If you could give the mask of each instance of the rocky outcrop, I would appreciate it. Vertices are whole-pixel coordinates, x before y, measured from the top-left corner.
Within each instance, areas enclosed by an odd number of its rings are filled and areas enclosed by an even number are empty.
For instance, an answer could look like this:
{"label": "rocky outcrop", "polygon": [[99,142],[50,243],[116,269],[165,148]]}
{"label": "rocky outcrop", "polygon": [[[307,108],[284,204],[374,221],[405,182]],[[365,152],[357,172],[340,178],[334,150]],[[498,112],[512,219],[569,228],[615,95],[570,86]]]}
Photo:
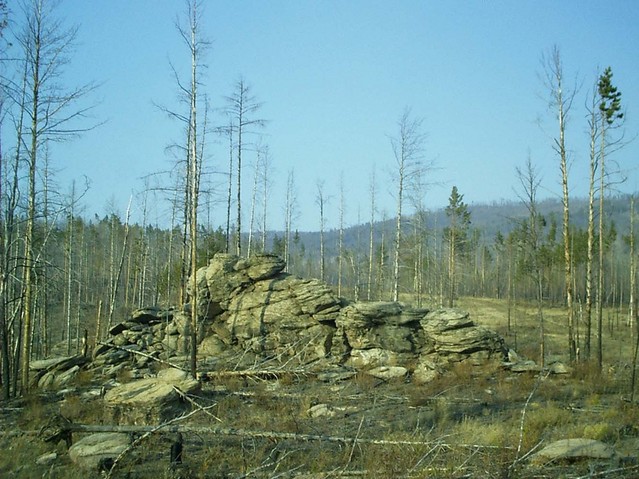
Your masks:
{"label": "rocky outcrop", "polygon": [[500,335],[473,323],[467,312],[456,309],[416,309],[397,302],[364,302],[350,303],[336,295],[328,285],[316,279],[302,279],[286,274],[284,262],[274,255],[259,255],[246,259],[227,254],[216,254],[189,282],[190,303],[179,310],[162,310],[149,308],[136,311],[125,321],[110,329],[111,338],[96,350],[95,363],[107,368],[113,377],[123,358],[130,358],[138,368],[147,365],[155,357],[167,360],[189,354],[192,335],[190,314],[194,306],[198,314],[197,351],[200,361],[222,362],[232,359],[250,365],[265,361],[278,365],[298,366],[312,364],[319,369],[332,365],[339,365],[367,371],[380,378],[412,376],[415,381],[428,381],[445,369],[449,363],[470,359],[476,362],[490,360],[504,361],[507,356],[507,349]]}
{"label": "rocky outcrop", "polygon": [[60,357],[43,360],[31,361],[29,366],[31,371],[35,372],[32,381],[35,384],[41,389],[57,389],[69,383],[76,376],[80,369],[89,359],[82,356],[70,356]]}
{"label": "rocky outcrop", "polygon": [[279,358],[282,362],[296,356],[298,362],[306,363],[328,356],[331,351],[333,338],[336,328],[335,323],[343,303],[325,283],[312,279],[300,279],[283,272],[285,266],[283,261],[273,255],[259,255],[247,260],[231,255],[219,254],[210,261],[208,266],[199,270],[196,275],[197,294],[190,297],[197,297],[197,311],[201,319],[202,329],[198,335],[200,340],[213,336],[217,337],[222,344],[216,343],[216,347],[236,348],[254,356],[262,358]]}

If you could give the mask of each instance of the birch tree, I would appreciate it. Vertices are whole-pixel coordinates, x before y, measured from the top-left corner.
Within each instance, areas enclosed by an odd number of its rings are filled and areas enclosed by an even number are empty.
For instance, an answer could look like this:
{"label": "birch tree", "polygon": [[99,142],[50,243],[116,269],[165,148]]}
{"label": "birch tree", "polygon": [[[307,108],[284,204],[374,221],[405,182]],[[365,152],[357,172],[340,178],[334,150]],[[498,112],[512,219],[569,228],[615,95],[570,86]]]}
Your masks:
{"label": "birch tree", "polygon": [[594,289],[594,281],[593,277],[594,261],[595,221],[594,217],[595,207],[595,190],[596,176],[599,164],[597,152],[597,145],[599,134],[599,123],[597,117],[597,94],[595,87],[592,94],[591,104],[588,108],[589,142],[589,182],[587,227],[586,250],[585,293],[585,311],[586,331],[584,348],[585,350],[585,359],[589,360],[591,356],[592,316]]}
{"label": "birch tree", "polygon": [[534,283],[537,308],[537,316],[539,327],[539,363],[543,368],[545,361],[545,326],[543,310],[543,267],[540,255],[541,250],[543,218],[538,211],[537,191],[541,182],[539,175],[530,158],[528,158],[523,170],[519,166],[516,170],[521,188],[520,198],[528,211],[528,220],[520,224],[520,241],[524,246],[524,269],[531,277]]}
{"label": "birch tree", "polygon": [[290,272],[291,268],[290,264],[291,258],[291,243],[292,225],[297,205],[297,194],[295,186],[295,178],[294,171],[292,168],[288,174],[287,179],[285,209],[285,231],[284,258],[286,266],[286,272]]}
{"label": "birch tree", "polygon": [[567,118],[576,93],[575,89],[570,90],[565,87],[563,64],[559,49],[555,46],[552,50],[549,58],[545,60],[545,79],[546,85],[550,92],[550,106],[555,110],[558,123],[558,134],[553,140],[553,148],[558,155],[561,176],[563,216],[562,227],[564,270],[564,287],[567,311],[568,343],[569,356],[571,361],[576,360],[576,345],[574,329],[573,288],[571,250],[570,227],[569,192],[568,173],[569,169],[565,137]]}
{"label": "birch tree", "polygon": [[325,279],[325,208],[327,200],[324,189],[325,181],[323,180],[317,180],[316,185],[316,203],[319,208],[320,232],[320,256],[319,260],[320,272],[320,280],[324,281]]}
{"label": "birch tree", "polygon": [[393,274],[392,301],[399,301],[400,265],[400,256],[402,241],[402,226],[404,199],[407,191],[411,186],[411,182],[424,167],[422,162],[423,156],[423,146],[426,136],[421,132],[423,118],[412,118],[410,107],[405,109],[397,124],[399,130],[397,136],[391,138],[391,144],[395,160],[396,167],[394,177],[396,184],[396,219]]}
{"label": "birch tree", "polygon": [[237,210],[236,225],[237,234],[235,248],[237,256],[241,255],[241,235],[242,227],[241,225],[242,215],[241,186],[242,182],[242,166],[243,154],[247,146],[246,135],[256,132],[251,129],[264,127],[266,120],[253,117],[263,106],[252,93],[249,85],[245,82],[243,78],[240,78],[235,85],[235,90],[232,95],[226,97],[227,105],[227,113],[231,119],[231,129],[236,135],[235,150],[236,148],[236,206]]}
{"label": "birch tree", "polygon": [[35,304],[34,272],[36,255],[34,246],[35,224],[38,213],[38,194],[37,174],[41,166],[41,155],[48,142],[66,140],[94,127],[85,123],[86,115],[93,106],[79,107],[79,102],[96,87],[90,83],[76,88],[65,88],[60,81],[77,35],[77,27],[66,28],[55,14],[55,2],[47,0],[25,0],[22,5],[23,26],[15,38],[18,54],[20,70],[24,69],[24,83],[5,81],[4,89],[16,104],[22,108],[26,120],[22,126],[26,131],[18,133],[24,143],[27,172],[27,201],[26,224],[24,234],[24,266],[23,321],[21,347],[21,382],[23,393],[29,388],[29,366],[31,354],[33,319]]}

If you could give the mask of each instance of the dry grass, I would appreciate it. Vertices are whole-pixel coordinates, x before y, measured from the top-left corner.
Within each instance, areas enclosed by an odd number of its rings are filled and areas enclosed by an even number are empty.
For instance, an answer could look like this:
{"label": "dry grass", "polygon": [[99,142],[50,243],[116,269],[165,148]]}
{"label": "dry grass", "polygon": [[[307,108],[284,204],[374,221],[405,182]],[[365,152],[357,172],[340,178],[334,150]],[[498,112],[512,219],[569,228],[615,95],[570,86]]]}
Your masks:
{"label": "dry grass", "polygon": [[[414,441],[409,445],[316,441],[203,434],[185,437],[185,461],[192,477],[294,477],[298,472],[313,477],[339,477],[343,472],[373,478],[411,477],[416,478],[483,477],[487,478],[576,477],[600,466],[564,463],[541,471],[516,460],[540,445],[559,439],[585,437],[604,441],[627,452],[628,444],[639,443],[639,407],[628,402],[632,337],[626,325],[615,322],[604,338],[604,367],[601,372],[594,361],[576,363],[571,375],[544,376],[532,373],[515,374],[501,369],[488,369],[463,362],[453,365],[450,371],[425,386],[381,381],[361,372],[350,380],[332,384],[319,382],[311,377],[270,381],[226,377],[206,385],[199,401],[217,405],[210,411],[223,421],[219,423],[205,416],[192,418],[189,423],[242,429],[355,438],[359,440]],[[475,322],[500,332],[521,355],[536,359],[539,338],[534,307],[519,304],[511,311],[512,329],[508,335],[505,300],[464,299],[459,306],[469,311]],[[130,456],[115,477],[147,478],[166,476],[168,446],[161,434]],[[547,350],[552,360],[568,362],[566,355],[565,311],[560,308],[546,309]],[[72,396],[54,406],[74,421],[99,422],[97,407]],[[36,396],[26,400],[20,427],[33,430],[47,418],[49,406]],[[37,441],[39,446],[10,456],[0,453],[0,471],[12,471],[26,463],[33,464],[33,455],[46,452],[48,447]],[[71,477],[73,469],[66,460],[60,459],[47,477]],[[334,414],[317,418],[308,416],[310,406],[323,403],[331,406]],[[636,470],[619,473],[611,477],[636,477]],[[45,471],[34,470],[34,474],[8,477],[42,477]],[[80,377],[77,386],[82,387],[90,378]],[[15,441],[17,445],[28,442],[26,437]],[[639,449],[629,450],[636,455]]]}

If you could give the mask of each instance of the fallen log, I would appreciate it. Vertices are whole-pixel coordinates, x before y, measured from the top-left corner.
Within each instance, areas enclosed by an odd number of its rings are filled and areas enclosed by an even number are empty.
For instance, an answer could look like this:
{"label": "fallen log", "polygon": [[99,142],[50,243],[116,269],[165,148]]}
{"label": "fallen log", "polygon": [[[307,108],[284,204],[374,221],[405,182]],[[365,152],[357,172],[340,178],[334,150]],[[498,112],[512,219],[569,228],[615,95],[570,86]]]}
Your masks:
{"label": "fallen log", "polygon": [[399,445],[425,445],[445,447],[449,448],[460,447],[475,449],[513,449],[512,447],[506,446],[477,445],[473,444],[446,444],[436,440],[421,441],[413,440],[395,440],[359,438],[310,434],[293,433],[270,431],[258,431],[235,428],[225,428],[201,426],[195,426],[180,424],[171,424],[155,426],[135,425],[111,425],[89,424],[70,424],[68,427],[70,432],[94,433],[117,432],[138,434],[151,432],[208,434],[260,439],[271,439],[306,441],[335,442],[346,444]]}
{"label": "fallen log", "polygon": [[229,371],[223,371],[201,372],[197,373],[196,378],[202,381],[208,381],[216,379],[240,377],[246,378],[269,379],[277,379],[290,376],[308,376],[312,374],[307,371],[299,369],[293,370],[251,370]]}

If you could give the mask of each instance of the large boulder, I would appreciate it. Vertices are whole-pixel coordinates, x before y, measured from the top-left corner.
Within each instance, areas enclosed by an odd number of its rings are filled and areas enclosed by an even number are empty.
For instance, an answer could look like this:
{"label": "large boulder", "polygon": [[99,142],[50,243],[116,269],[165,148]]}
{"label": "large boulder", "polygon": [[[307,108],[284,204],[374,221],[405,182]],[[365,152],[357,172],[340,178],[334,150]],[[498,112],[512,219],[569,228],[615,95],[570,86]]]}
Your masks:
{"label": "large boulder", "polygon": [[[247,260],[228,254],[217,254],[210,260],[209,265],[197,271],[196,277],[198,312],[204,329],[198,339],[204,347],[199,347],[198,352],[201,357],[211,350],[210,343],[204,339],[213,334],[225,345],[236,347],[263,357],[276,357],[284,359],[294,356],[301,362],[308,362],[325,357],[331,353],[336,318],[341,308],[341,302],[329,286],[320,281],[299,279],[284,272],[285,263],[274,255],[257,255]],[[204,305],[199,298],[205,298],[208,304]],[[219,342],[213,351],[221,350]],[[184,334],[179,326],[178,333]]]}
{"label": "large boulder", "polygon": [[531,461],[538,463],[545,463],[550,461],[563,460],[575,460],[582,459],[586,460],[591,459],[609,459],[614,456],[615,452],[613,447],[605,443],[593,439],[583,438],[573,438],[556,441],[548,445],[531,457]]}
{"label": "large boulder", "polygon": [[341,310],[336,323],[338,328],[343,330],[350,346],[354,349],[364,350],[378,348],[398,353],[410,353],[416,351],[420,326],[419,320],[427,311],[409,309],[396,302],[376,302],[374,303],[357,303],[347,306]]}
{"label": "large boulder", "polygon": [[199,382],[191,378],[187,372],[176,369],[167,369],[161,371],[156,377],[142,379],[117,386],[107,392],[104,397],[105,404],[114,423],[137,424],[158,424],[175,417],[181,413],[189,405],[183,399],[182,395],[197,392],[200,387]]}
{"label": "large boulder", "polygon": [[129,434],[121,433],[98,433],[84,437],[71,446],[68,451],[71,461],[82,468],[89,470],[97,471],[99,464],[103,461],[109,459],[114,460],[124,451],[128,448],[131,442]]}
{"label": "large boulder", "polygon": [[433,353],[448,358],[453,361],[466,359],[473,357],[480,359],[496,359],[500,361],[506,360],[508,351],[504,341],[496,332],[474,324],[468,312],[458,309],[451,308],[432,311],[425,315],[421,322],[421,326],[428,340]]}

